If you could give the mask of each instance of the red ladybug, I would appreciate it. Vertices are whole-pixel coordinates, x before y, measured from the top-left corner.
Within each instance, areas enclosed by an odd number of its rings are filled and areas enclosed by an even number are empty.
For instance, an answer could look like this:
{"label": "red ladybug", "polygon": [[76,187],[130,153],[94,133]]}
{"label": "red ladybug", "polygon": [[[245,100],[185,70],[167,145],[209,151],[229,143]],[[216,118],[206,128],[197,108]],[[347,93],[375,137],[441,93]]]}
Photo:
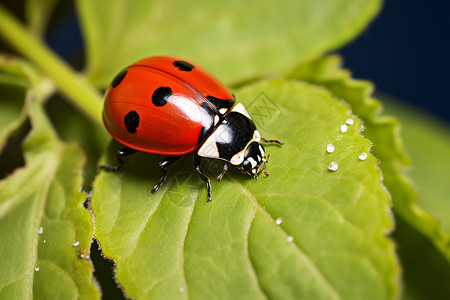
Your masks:
{"label": "red ladybug", "polygon": [[120,166],[102,166],[101,168],[111,171],[119,171],[124,165],[123,157],[140,151],[149,153],[169,155],[158,164],[163,175],[158,183],[153,187],[152,192],[156,192],[166,179],[167,175],[166,167],[171,164],[183,155],[196,151],[194,162],[194,169],[206,183],[207,191],[207,201],[211,201],[211,187],[209,178],[200,170],[201,157],[223,160],[225,164],[217,179],[221,179],[228,169],[228,163],[237,166],[241,171],[257,178],[258,174],[263,171],[267,160],[263,146],[259,142],[283,144],[279,141],[262,139],[260,134],[250,116],[241,103],[235,103],[235,99],[225,86],[203,68],[187,60],[173,56],[156,56],[141,60],[123,70],[115,77],[106,93],[103,115],[104,124],[111,135],[125,147],[116,154]]}

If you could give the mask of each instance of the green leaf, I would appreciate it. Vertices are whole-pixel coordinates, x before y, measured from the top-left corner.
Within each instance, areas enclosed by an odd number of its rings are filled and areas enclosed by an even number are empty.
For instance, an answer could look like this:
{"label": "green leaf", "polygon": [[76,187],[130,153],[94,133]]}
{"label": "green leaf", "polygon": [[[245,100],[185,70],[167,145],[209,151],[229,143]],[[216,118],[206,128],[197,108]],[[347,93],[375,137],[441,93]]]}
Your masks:
{"label": "green leaf", "polygon": [[4,55],[0,55],[0,93],[1,97],[0,106],[0,153],[10,135],[19,128],[21,124],[25,121],[26,117],[25,111],[23,109],[25,101],[27,89],[29,86],[29,82],[23,75],[22,71],[18,62],[11,57],[8,57]]}
{"label": "green leaf", "polygon": [[[38,93],[33,89],[25,92],[30,104],[26,111],[32,126],[32,130],[24,144],[26,166],[16,171],[0,183],[0,254],[1,258],[0,263],[0,299],[73,299],[77,298],[90,299],[99,299],[99,292],[92,279],[92,267],[88,258],[93,230],[92,215],[81,206],[87,195],[77,191],[81,185],[81,169],[84,159],[83,155],[76,145],[66,145],[60,142],[54,132],[42,109],[41,99],[37,98]],[[27,81],[27,76],[22,72],[23,81]],[[9,95],[0,95],[3,99]],[[76,241],[80,244],[73,246]]]}
{"label": "green leaf", "polygon": [[378,12],[381,5],[381,0],[339,0],[317,1],[312,0],[254,1],[222,1],[218,0],[190,1],[179,1],[169,4],[165,1],[100,1],[78,0],[77,5],[86,42],[88,64],[87,72],[90,79],[101,87],[105,87],[119,70],[143,57],[165,54],[176,55],[188,58],[206,67],[225,82],[232,82],[267,73],[290,70],[294,64],[319,56],[344,44],[360,33]]}
{"label": "green leaf", "polygon": [[337,97],[344,100],[351,105],[353,112],[363,119],[366,130],[363,134],[374,143],[373,153],[381,162],[380,167],[383,173],[385,184],[392,196],[394,207],[394,212],[415,228],[427,236],[446,257],[450,260],[450,236],[444,232],[439,222],[432,216],[417,205],[417,194],[405,172],[411,163],[409,158],[405,153],[403,143],[399,133],[400,129],[398,121],[394,118],[381,115],[381,104],[370,96],[373,90],[372,86],[369,82],[352,80],[348,71],[341,69],[341,61],[339,57],[334,56],[317,60],[297,68],[289,77],[296,78],[323,86],[332,92]]}
{"label": "green leaf", "polygon": [[450,125],[436,117],[395,100],[391,97],[381,96],[387,112],[395,116],[401,121],[402,127],[402,135],[405,145],[405,149],[411,157],[413,162],[413,167],[408,174],[414,182],[417,187],[419,196],[417,203],[428,212],[437,217],[442,224],[442,227],[446,233],[450,233],[450,206],[448,188],[448,182],[435,179],[437,178],[450,178],[450,135]]}
{"label": "green leaf", "polygon": [[[335,99],[326,90],[300,82],[275,80],[261,82],[236,91],[237,98],[242,100],[258,125],[263,136],[283,140],[284,146],[267,146],[265,150],[271,154],[268,167],[269,177],[260,176],[257,181],[233,169],[228,172],[220,183],[212,182],[212,202],[207,203],[205,185],[192,170],[192,155],[183,158],[169,169],[168,181],[157,193],[151,194],[150,189],[161,177],[157,164],[163,157],[141,153],[127,158],[128,168],[118,173],[101,172],[95,181],[92,207],[96,216],[96,238],[100,241],[104,255],[117,262],[117,277],[128,296],[143,299],[209,299],[213,298],[284,299],[393,299],[399,294],[398,280],[399,272],[393,244],[386,236],[393,225],[388,213],[390,204],[388,195],[380,183],[381,177],[376,160],[370,153],[366,160],[359,160],[358,155],[369,150],[371,143],[359,135],[362,123],[350,114],[348,107]],[[213,180],[222,164],[216,161],[203,159],[203,169]],[[107,164],[115,164],[114,153],[120,146],[114,142],[108,151]],[[339,128],[351,116],[355,123],[348,126],[348,132],[342,133]],[[329,171],[328,167],[335,160],[340,165],[336,172]],[[333,153],[326,153],[326,145],[333,143],[336,149]],[[280,217],[281,224],[275,224]]]}
{"label": "green leaf", "polygon": [[[53,92],[54,86],[58,86],[59,90],[70,97],[72,103],[81,108],[83,112],[101,125],[101,98],[99,92],[84,78],[75,72],[52,51],[45,45],[43,40],[31,32],[30,29],[24,27],[19,20],[0,4],[0,36],[13,47],[17,49],[20,53],[31,60],[34,64],[34,68],[40,68],[40,71],[51,78],[40,82],[36,92],[45,94],[38,98],[43,100],[47,99],[48,93]],[[33,78],[33,73],[29,75]]]}

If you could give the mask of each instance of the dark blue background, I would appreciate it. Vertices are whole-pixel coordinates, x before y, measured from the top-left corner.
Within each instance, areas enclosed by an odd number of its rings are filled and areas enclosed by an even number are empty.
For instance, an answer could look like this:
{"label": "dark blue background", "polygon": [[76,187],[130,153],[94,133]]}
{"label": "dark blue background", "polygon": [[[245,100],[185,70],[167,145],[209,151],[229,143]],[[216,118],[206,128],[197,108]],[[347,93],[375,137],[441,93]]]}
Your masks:
{"label": "dark blue background", "polygon": [[[425,109],[444,119],[450,120],[450,1],[444,0],[387,0],[380,14],[361,36],[337,52],[344,56],[345,67],[351,70],[356,78],[370,80],[375,83],[377,90],[390,94],[400,99]],[[76,67],[81,68],[83,64],[83,49],[82,40],[73,6],[65,7],[57,13],[57,19],[52,20],[54,26],[49,26],[50,30],[47,34],[48,42],[64,57],[72,62]]]}
{"label": "dark blue background", "polygon": [[339,51],[345,57],[345,66],[353,72],[355,78],[369,79],[375,83],[378,90],[388,93],[400,99],[426,109],[443,118],[450,120],[450,1],[444,0],[430,0],[426,1],[410,0],[387,0],[380,14],[363,34],[356,40]]}

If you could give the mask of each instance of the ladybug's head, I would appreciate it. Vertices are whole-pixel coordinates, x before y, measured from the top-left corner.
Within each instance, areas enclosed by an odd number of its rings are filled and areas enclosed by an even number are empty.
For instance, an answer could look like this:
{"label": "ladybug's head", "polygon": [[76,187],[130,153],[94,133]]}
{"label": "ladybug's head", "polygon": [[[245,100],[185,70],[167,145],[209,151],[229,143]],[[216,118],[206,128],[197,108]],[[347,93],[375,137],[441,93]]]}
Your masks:
{"label": "ladybug's head", "polygon": [[259,173],[263,172],[268,177],[268,173],[264,169],[267,162],[268,156],[265,155],[264,147],[260,144],[256,142],[251,142],[247,148],[244,155],[244,160],[239,167],[242,172],[255,177],[253,178],[257,179]]}

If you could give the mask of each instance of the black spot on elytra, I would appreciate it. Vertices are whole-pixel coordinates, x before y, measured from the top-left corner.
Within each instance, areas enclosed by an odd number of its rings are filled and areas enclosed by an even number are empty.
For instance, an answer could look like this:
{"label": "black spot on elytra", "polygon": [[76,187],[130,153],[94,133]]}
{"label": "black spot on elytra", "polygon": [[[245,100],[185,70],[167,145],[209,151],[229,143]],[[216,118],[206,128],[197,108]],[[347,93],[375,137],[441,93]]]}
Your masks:
{"label": "black spot on elytra", "polygon": [[137,127],[139,126],[140,118],[137,112],[133,110],[129,112],[128,112],[124,119],[125,126],[128,132],[133,133],[133,134],[137,132]]}
{"label": "black spot on elytra", "polygon": [[185,61],[177,60],[179,61],[176,61],[172,64],[176,67],[180,69],[179,70],[183,71],[187,71],[188,72],[195,68],[193,65]]}
{"label": "black spot on elytra", "polygon": [[112,83],[112,87],[114,88],[118,86],[123,80],[127,74],[127,70],[124,70],[122,71],[117,75],[116,76],[113,80]]}
{"label": "black spot on elytra", "polygon": [[164,106],[169,100],[172,94],[172,91],[170,87],[165,87],[161,86],[154,91],[152,95],[152,101],[155,106]]}

